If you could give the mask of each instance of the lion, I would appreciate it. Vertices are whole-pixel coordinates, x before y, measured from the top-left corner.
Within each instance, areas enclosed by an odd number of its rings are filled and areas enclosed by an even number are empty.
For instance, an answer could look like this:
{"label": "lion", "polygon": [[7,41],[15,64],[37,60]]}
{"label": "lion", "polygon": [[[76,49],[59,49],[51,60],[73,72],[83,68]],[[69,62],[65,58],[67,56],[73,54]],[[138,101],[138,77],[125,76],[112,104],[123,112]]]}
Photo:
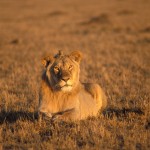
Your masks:
{"label": "lion", "polygon": [[98,84],[90,83],[81,83],[79,79],[80,75],[80,63],[82,56],[81,52],[79,51],[74,51],[69,54],[65,54],[64,55],[62,51],[60,51],[54,56],[50,55],[46,57],[42,60],[42,64],[43,64],[45,69],[44,70],[42,76],[41,87],[39,93],[39,105],[38,110],[39,114],[41,114],[53,120],[56,119],[61,119],[67,121],[67,120],[71,120],[73,121],[85,119],[90,116],[95,116],[97,115],[99,111],[103,111],[106,107],[107,106],[107,102],[105,94],[102,89]]}

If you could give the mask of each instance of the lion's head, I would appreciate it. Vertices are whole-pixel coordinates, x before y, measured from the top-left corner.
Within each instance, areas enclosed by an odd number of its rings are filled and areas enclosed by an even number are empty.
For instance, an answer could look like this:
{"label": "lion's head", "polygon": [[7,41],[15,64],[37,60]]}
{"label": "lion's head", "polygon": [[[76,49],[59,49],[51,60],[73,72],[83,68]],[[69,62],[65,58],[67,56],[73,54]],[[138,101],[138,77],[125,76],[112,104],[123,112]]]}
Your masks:
{"label": "lion's head", "polygon": [[50,55],[44,58],[42,62],[46,69],[45,71],[45,75],[49,83],[53,90],[68,92],[73,91],[71,90],[75,89],[79,82],[79,76],[80,68],[79,66],[81,58],[81,52],[77,51],[75,51],[68,55],[64,55],[60,50],[59,53],[54,56],[54,57]]}

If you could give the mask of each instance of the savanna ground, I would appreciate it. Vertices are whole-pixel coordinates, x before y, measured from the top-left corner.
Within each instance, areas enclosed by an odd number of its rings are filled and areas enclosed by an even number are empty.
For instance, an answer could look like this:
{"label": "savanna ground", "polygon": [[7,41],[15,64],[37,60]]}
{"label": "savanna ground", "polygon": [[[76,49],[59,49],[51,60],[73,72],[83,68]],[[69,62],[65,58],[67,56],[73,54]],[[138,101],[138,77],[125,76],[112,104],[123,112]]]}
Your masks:
{"label": "savanna ground", "polygon": [[[0,149],[49,149],[47,150],[56,149],[112,149],[141,150],[150,149],[150,88],[150,83],[149,81],[150,73],[150,0],[87,0],[83,1],[79,0],[57,0],[53,1],[47,0],[32,0],[28,1],[12,0],[1,0],[0,3]],[[58,49],[67,52],[79,49],[84,54],[81,66],[81,82],[97,82],[102,86],[107,96],[109,109],[102,114],[98,114],[98,118],[91,118],[78,122],[68,122],[70,123],[60,122],[52,123],[49,121],[44,121],[40,124],[37,119],[36,112],[38,101],[38,93],[42,68],[41,61],[42,56],[46,53],[56,53]]]}

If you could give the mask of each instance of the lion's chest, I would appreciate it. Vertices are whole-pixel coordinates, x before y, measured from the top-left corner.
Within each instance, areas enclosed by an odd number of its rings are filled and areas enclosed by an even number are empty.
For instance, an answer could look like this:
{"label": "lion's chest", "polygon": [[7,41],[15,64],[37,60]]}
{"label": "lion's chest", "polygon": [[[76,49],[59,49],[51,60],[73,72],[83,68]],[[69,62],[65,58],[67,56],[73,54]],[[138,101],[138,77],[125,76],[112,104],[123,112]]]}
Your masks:
{"label": "lion's chest", "polygon": [[69,95],[54,95],[50,97],[49,98],[47,106],[49,112],[54,113],[55,113],[68,110],[69,109],[75,108],[77,107],[79,102],[78,97],[79,96],[73,96],[73,97]]}

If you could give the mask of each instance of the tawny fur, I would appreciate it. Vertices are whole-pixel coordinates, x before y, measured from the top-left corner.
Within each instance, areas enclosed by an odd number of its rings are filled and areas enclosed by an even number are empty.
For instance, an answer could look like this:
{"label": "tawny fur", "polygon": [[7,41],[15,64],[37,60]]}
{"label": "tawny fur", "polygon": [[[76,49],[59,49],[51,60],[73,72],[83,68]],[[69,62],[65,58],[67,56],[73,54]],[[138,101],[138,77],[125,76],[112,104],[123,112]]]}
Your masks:
{"label": "tawny fur", "polygon": [[[54,57],[48,57],[44,58],[43,63],[46,68],[45,69],[42,78],[40,93],[39,106],[38,111],[52,118],[54,117],[57,118],[57,117],[64,120],[78,120],[85,119],[89,116],[95,116],[98,114],[99,110],[101,111],[106,108],[107,104],[106,96],[101,88],[98,84],[84,83],[80,83],[79,78],[80,69],[79,65],[81,58],[81,53],[77,51],[78,52],[74,52],[69,55],[64,55],[61,53],[58,54]],[[56,78],[56,77],[58,73],[58,68],[55,66],[59,67],[61,76]],[[70,64],[73,69],[69,71],[69,68]],[[69,91],[63,91],[63,89],[69,89]],[[67,83],[72,86],[66,86]],[[55,87],[59,86],[59,88],[58,89]],[[68,81],[64,82],[64,79],[66,80]]]}

